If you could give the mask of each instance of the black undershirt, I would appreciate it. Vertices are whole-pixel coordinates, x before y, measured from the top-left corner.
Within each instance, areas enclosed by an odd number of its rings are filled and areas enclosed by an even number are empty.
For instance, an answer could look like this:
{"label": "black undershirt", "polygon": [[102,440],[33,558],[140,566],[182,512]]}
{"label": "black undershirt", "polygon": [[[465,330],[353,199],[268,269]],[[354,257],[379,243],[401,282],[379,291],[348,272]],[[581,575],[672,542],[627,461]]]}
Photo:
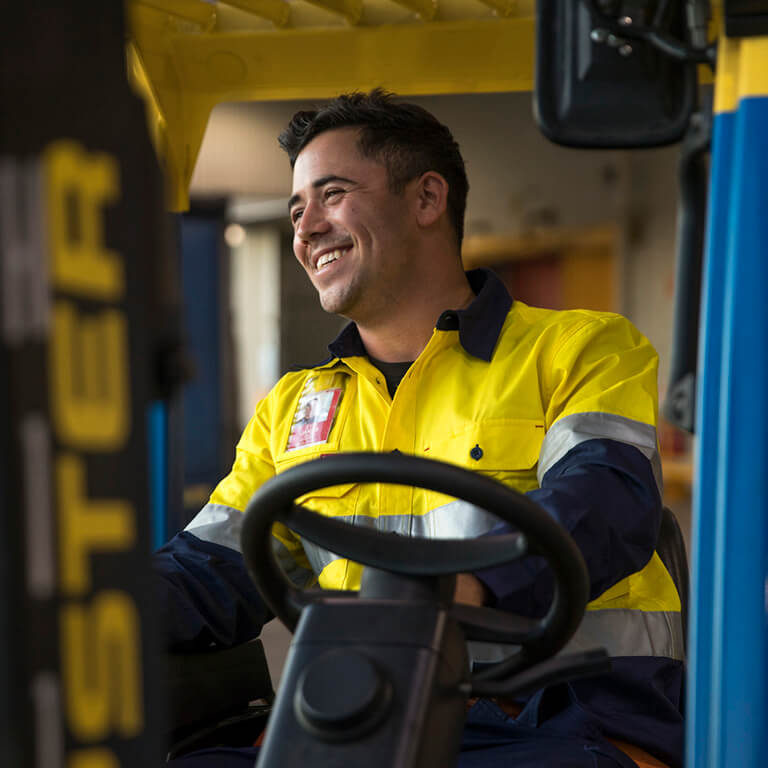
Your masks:
{"label": "black undershirt", "polygon": [[394,397],[395,392],[400,382],[407,371],[412,364],[412,361],[404,362],[386,362],[375,359],[369,355],[367,359],[384,375],[390,397]]}

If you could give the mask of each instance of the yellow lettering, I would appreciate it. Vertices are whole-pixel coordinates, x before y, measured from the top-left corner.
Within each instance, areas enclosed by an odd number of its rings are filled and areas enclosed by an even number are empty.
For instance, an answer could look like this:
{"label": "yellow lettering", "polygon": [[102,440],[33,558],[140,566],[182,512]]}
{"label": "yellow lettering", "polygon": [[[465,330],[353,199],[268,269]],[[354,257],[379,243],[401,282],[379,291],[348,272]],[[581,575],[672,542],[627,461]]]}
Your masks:
{"label": "yellow lettering", "polygon": [[52,342],[50,346],[51,375],[50,380],[52,413],[58,436],[62,441],[87,450],[115,450],[125,443],[130,427],[130,405],[127,331],[125,317],[117,310],[105,310],[96,314],[82,315],[71,301],[59,300],[54,304]]}
{"label": "yellow lettering", "polygon": [[86,749],[78,750],[70,754],[67,761],[67,768],[119,768],[119,763],[115,755],[111,750],[104,748],[92,748]]}
{"label": "yellow lettering", "polygon": [[119,171],[115,159],[103,153],[88,153],[77,143],[70,141],[59,141],[49,146],[46,156],[46,167],[49,190],[48,210],[49,214],[49,234],[52,257],[52,278],[55,286],[79,295],[106,300],[118,298],[124,293],[124,270],[119,255],[105,247],[103,228],[103,207],[119,200]]}
{"label": "yellow lettering", "polygon": [[71,595],[82,594],[91,588],[91,572],[89,566],[89,555],[95,551],[122,551],[130,549],[136,543],[135,521],[132,506],[125,500],[88,500],[87,493],[84,461],[75,455],[65,453],[56,458],[55,464],[59,517],[60,572],[63,592]]}
{"label": "yellow lettering", "polygon": [[62,611],[62,670],[69,723],[72,734],[81,741],[95,741],[104,739],[113,732],[124,738],[135,736],[143,729],[143,714],[141,681],[139,624],[134,603],[127,594],[115,591],[103,591],[96,596],[88,606],[80,604],[64,605]]}

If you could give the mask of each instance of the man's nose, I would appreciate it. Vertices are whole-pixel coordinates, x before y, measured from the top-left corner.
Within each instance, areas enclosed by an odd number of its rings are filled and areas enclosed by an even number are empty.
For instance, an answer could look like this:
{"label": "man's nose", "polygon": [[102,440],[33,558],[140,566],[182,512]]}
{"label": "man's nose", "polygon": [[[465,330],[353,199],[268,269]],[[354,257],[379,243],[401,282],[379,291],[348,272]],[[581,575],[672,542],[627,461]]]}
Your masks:
{"label": "man's nose", "polygon": [[317,235],[326,233],[330,227],[322,205],[312,201],[306,205],[299,220],[296,230],[296,234],[299,239],[308,242]]}

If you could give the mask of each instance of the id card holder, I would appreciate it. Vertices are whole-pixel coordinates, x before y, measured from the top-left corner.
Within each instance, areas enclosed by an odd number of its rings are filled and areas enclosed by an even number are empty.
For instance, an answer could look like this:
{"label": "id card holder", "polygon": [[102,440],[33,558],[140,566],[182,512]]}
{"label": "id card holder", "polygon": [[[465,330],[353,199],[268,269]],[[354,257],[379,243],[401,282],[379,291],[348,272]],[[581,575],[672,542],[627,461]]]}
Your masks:
{"label": "id card holder", "polygon": [[349,375],[345,373],[329,371],[319,373],[309,377],[305,384],[296,406],[285,450],[289,452],[308,447],[327,443],[336,419],[340,404],[345,392]]}

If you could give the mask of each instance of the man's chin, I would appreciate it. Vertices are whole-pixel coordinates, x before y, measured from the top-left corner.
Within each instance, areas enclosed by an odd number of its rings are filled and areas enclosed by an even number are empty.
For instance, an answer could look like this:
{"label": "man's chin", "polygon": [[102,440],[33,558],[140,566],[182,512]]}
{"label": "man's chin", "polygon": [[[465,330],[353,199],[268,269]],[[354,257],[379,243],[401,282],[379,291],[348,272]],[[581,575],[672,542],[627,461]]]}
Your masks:
{"label": "man's chin", "polygon": [[352,296],[329,291],[323,292],[319,292],[319,298],[322,309],[328,313],[335,314],[347,317],[349,312],[353,312],[355,303]]}

